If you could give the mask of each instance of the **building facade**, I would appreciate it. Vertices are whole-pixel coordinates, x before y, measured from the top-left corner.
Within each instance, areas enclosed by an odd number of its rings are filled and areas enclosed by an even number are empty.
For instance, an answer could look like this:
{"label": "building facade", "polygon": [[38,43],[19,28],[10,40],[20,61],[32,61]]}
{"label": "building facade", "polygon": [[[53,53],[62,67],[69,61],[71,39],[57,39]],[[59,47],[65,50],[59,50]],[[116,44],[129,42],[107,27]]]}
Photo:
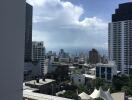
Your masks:
{"label": "building facade", "polygon": [[89,61],[91,64],[95,64],[100,62],[100,57],[98,51],[95,49],[91,49],[93,50],[89,51]]}
{"label": "building facade", "polygon": [[43,44],[43,42],[41,42],[33,41],[32,44],[32,61],[39,61],[41,66],[41,72],[43,76],[45,74],[45,70],[46,70],[44,66],[45,56],[45,48]]}
{"label": "building facade", "polygon": [[110,62],[107,64],[98,63],[96,66],[96,78],[106,79],[104,80],[108,81],[112,81],[113,76],[116,75],[117,75],[117,67],[114,62]]}
{"label": "building facade", "polygon": [[32,56],[31,58],[32,54],[32,17],[33,7],[27,3],[26,4],[26,14],[25,27],[25,62],[27,62],[31,61],[31,60]]}
{"label": "building facade", "polygon": [[114,60],[116,63],[118,67],[118,71],[119,69],[122,73],[123,74],[128,74],[126,75],[132,74],[132,9],[131,11],[132,7],[132,3],[123,3],[125,4],[120,4],[118,9],[116,9],[115,14],[112,15],[112,21],[113,22],[109,23],[109,36],[108,34],[109,38],[108,40],[109,46],[108,44],[109,52],[109,60]]}
{"label": "building facade", "polygon": [[23,80],[23,73],[24,59],[24,55],[25,31],[25,4],[26,6],[25,0],[1,0],[0,3],[0,10],[1,14],[0,21],[0,28],[1,26],[0,33],[0,43],[1,47],[0,52],[0,81],[1,79],[0,86],[0,99],[3,100],[22,100],[22,96]]}

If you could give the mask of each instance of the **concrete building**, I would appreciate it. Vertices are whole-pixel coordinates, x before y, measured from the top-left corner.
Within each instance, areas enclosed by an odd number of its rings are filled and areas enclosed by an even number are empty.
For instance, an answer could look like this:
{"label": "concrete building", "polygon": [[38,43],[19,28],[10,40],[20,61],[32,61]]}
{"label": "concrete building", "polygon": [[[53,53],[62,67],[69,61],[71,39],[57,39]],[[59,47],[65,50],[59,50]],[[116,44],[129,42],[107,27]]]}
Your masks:
{"label": "concrete building", "polygon": [[92,85],[90,85],[94,82],[92,81],[96,79],[95,75],[83,74],[72,74],[71,76],[71,80],[74,85],[81,86],[79,85],[87,86],[91,86],[92,88]]}
{"label": "concrete building", "polygon": [[32,17],[33,7],[27,3],[26,4],[26,14],[25,27],[25,62],[27,62],[31,61],[31,60],[32,56],[31,58],[32,54]]}
{"label": "concrete building", "polygon": [[100,62],[100,57],[98,51],[95,49],[91,49],[93,50],[89,51],[89,63],[91,64],[95,64]]}
{"label": "concrete building", "polygon": [[0,86],[0,99],[3,100],[22,100],[22,91],[23,75],[24,57],[25,32],[25,7],[26,5],[25,0],[1,0],[0,3],[0,10],[1,14],[0,21],[0,47],[1,45],[0,52],[0,81],[1,79]]}
{"label": "concrete building", "polygon": [[64,98],[56,96],[39,93],[34,92],[39,89],[35,88],[32,88],[28,86],[25,86],[24,84],[23,89],[23,100],[74,100],[72,99]]}
{"label": "concrete building", "polygon": [[112,15],[112,21],[113,22],[109,23],[109,42],[108,40],[109,46],[109,60],[111,60],[115,61],[118,67],[118,71],[119,69],[122,73],[123,74],[128,74],[126,75],[132,74],[132,9],[131,11],[132,7],[132,2],[130,2],[128,3],[120,4],[118,9],[115,10],[115,14]]}
{"label": "concrete building", "polygon": [[98,63],[96,66],[96,77],[104,79],[108,81],[112,81],[112,79],[114,75],[117,75],[117,67],[114,62],[110,62],[107,64]]}
{"label": "concrete building", "polygon": [[33,42],[32,43],[32,61],[36,61],[40,62],[41,67],[41,71],[42,75],[46,74],[44,70],[46,70],[44,66],[45,54],[45,48],[43,44],[43,42],[39,42],[35,41]]}
{"label": "concrete building", "polygon": [[59,62],[62,63],[67,63],[68,64],[70,60],[69,58],[59,58]]}
{"label": "concrete building", "polygon": [[56,89],[56,84],[55,80],[51,79],[35,79],[37,80],[33,80],[26,82],[25,83],[26,86],[30,86],[28,87],[39,89],[35,92],[46,94],[53,95],[55,95]]}

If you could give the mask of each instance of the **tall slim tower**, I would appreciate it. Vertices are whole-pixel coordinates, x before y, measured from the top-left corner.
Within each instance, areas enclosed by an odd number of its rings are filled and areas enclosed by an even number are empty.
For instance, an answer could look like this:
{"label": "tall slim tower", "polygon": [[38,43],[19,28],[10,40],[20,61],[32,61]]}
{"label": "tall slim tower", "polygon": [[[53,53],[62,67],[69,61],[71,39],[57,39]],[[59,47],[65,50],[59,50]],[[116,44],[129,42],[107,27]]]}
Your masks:
{"label": "tall slim tower", "polygon": [[25,25],[25,62],[31,61],[32,57],[31,58],[32,52],[32,17],[33,7],[27,3],[26,4],[26,18],[25,22],[26,20]]}
{"label": "tall slim tower", "polygon": [[23,82],[24,56],[25,30],[25,7],[26,3],[25,0],[0,0],[0,10],[1,14],[0,19],[0,44],[1,48],[0,49],[0,100],[22,100],[22,94]]}
{"label": "tall slim tower", "polygon": [[114,60],[116,63],[118,67],[118,71],[119,69],[122,73],[123,74],[128,74],[126,75],[132,74],[132,2],[127,2],[129,3],[124,3],[119,5],[119,8],[115,10],[115,14],[112,15],[112,21],[113,22],[109,23],[109,32],[108,39],[109,37],[108,41],[109,45],[108,44],[109,52],[109,58],[110,60]]}

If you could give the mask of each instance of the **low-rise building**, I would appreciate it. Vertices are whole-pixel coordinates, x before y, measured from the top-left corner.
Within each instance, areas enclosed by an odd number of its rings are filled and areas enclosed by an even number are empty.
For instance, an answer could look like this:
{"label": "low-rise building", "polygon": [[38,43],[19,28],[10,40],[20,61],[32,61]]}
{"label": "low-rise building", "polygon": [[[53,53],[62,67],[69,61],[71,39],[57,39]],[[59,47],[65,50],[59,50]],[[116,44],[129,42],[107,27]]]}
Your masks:
{"label": "low-rise building", "polygon": [[28,86],[23,85],[23,100],[71,100],[73,99],[64,98],[51,95],[50,95],[39,93],[34,92],[39,89],[33,88],[32,88]]}
{"label": "low-rise building", "polygon": [[34,80],[26,82],[25,83],[26,86],[30,86],[29,87],[38,89],[39,90],[35,92],[46,94],[53,95],[55,95],[56,89],[56,84],[55,80],[51,79],[37,79],[35,80]]}
{"label": "low-rise building", "polygon": [[69,63],[70,59],[68,58],[59,58],[59,62],[62,63]]}
{"label": "low-rise building", "polygon": [[96,79],[95,75],[83,74],[72,74],[71,76],[71,80],[73,84],[79,86],[79,85],[83,85],[87,86],[91,84],[92,83],[94,79]]}
{"label": "low-rise building", "polygon": [[96,77],[107,80],[108,81],[112,81],[113,76],[116,75],[117,75],[117,67],[115,63],[111,61],[112,62],[110,62],[107,64],[98,63],[96,66]]}

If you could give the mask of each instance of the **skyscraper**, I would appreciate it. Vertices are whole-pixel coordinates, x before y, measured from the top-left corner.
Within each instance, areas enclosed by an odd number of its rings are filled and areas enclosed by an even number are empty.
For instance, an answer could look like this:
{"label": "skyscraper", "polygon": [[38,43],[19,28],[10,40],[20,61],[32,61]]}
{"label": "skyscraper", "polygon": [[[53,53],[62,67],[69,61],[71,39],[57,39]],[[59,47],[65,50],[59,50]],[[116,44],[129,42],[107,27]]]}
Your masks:
{"label": "skyscraper", "polygon": [[23,73],[24,59],[24,55],[25,31],[25,0],[1,0],[0,3],[0,10],[1,14],[0,21],[0,28],[1,26],[0,33],[0,47],[1,45],[0,52],[0,100],[22,100],[22,96],[23,80]]}
{"label": "skyscraper", "polygon": [[99,63],[100,59],[100,57],[98,51],[95,49],[91,49],[93,50],[89,51],[89,61],[92,65],[93,64]]}
{"label": "skyscraper", "polygon": [[32,56],[31,58],[32,52],[32,17],[33,7],[27,3],[26,4],[26,16],[25,29],[25,62],[31,61],[31,60]]}
{"label": "skyscraper", "polygon": [[109,50],[109,58],[110,60],[114,60],[116,63],[118,67],[118,71],[119,69],[122,73],[123,74],[132,74],[132,2],[128,2],[130,3],[124,3],[119,5],[119,8],[115,10],[115,14],[112,15],[112,21],[113,22],[109,23],[109,37],[108,41],[109,45],[108,44]]}
{"label": "skyscraper", "polygon": [[40,62],[42,75],[47,74],[44,72],[47,72],[45,68],[44,67],[45,53],[45,48],[43,44],[43,42],[41,42],[33,41],[32,44],[32,61],[39,61]]}

